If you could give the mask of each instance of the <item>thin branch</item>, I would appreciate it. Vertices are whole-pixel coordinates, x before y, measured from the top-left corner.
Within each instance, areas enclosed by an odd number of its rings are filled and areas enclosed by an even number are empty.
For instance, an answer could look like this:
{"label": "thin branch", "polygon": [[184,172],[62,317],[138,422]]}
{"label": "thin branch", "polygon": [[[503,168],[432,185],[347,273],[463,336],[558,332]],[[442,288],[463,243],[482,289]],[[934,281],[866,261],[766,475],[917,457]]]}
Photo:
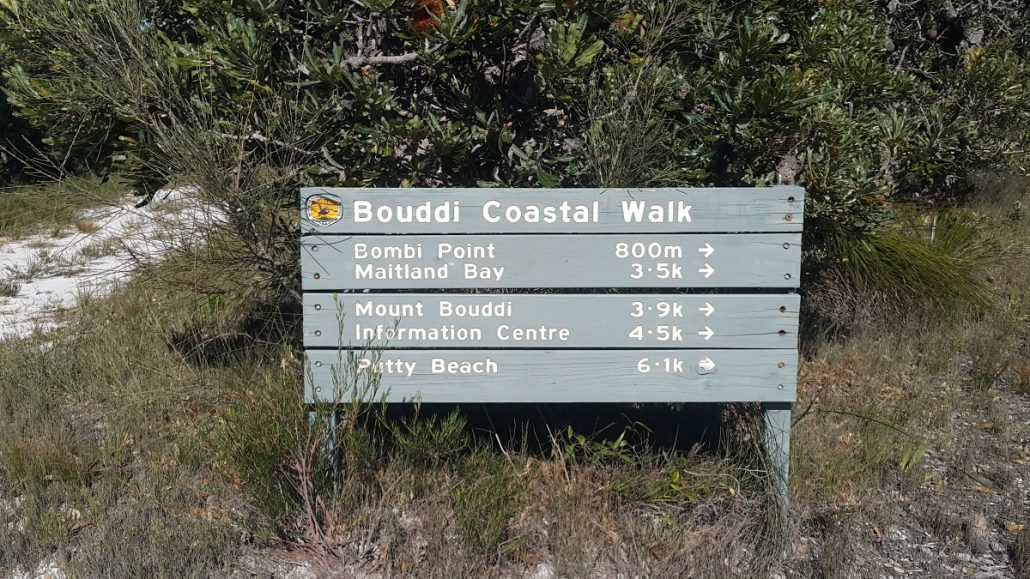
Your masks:
{"label": "thin branch", "polygon": [[820,395],[825,388],[825,384],[819,388],[819,389],[812,398],[812,399],[808,406],[794,419],[792,423],[792,427],[795,426],[810,413],[813,409],[818,400]]}
{"label": "thin branch", "polygon": [[343,61],[348,67],[357,68],[368,65],[390,65],[403,64],[414,61],[418,58],[419,54],[414,52],[397,55],[362,56],[358,55],[345,58]]}
{"label": "thin branch", "polygon": [[816,409],[813,411],[817,413],[834,414],[852,417],[874,423],[894,431],[907,437],[913,440],[921,440],[921,438],[886,422],[872,417],[852,412],[837,410]]}
{"label": "thin branch", "polygon": [[241,141],[241,142],[254,141],[266,144],[271,144],[281,148],[306,155],[313,156],[317,155],[318,153],[281,141],[269,138],[263,135],[259,132],[255,132],[250,135],[235,135],[227,133],[217,133],[217,135],[223,138]]}

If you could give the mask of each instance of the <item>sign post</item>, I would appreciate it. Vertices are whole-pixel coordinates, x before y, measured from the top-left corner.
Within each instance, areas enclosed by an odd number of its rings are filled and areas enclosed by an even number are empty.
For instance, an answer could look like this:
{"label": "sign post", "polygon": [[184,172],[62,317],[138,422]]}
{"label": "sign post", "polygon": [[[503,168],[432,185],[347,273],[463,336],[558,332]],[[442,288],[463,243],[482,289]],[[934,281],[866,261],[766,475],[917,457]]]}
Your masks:
{"label": "sign post", "polygon": [[374,189],[306,188],[301,191],[302,264],[307,372],[305,394],[307,403],[349,401],[358,383],[377,383],[387,402],[511,403],[652,402],[760,402],[766,413],[766,446],[782,494],[786,494],[791,407],[796,397],[798,310],[804,191],[796,186],[761,188],[573,189]]}

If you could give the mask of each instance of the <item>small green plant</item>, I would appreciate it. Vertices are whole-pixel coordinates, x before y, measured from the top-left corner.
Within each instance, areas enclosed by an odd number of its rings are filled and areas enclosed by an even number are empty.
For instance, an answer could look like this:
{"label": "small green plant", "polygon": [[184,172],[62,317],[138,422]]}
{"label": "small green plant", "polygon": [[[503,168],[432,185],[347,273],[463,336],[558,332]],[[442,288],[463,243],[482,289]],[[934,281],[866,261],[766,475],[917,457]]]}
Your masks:
{"label": "small green plant", "polygon": [[285,372],[259,374],[254,386],[245,389],[225,414],[223,427],[216,433],[213,446],[216,450],[220,462],[225,465],[229,478],[252,496],[257,507],[273,520],[280,519],[296,506],[298,498],[287,476],[287,461],[299,443],[301,432],[305,429],[306,415],[299,395],[301,387],[292,374]]}
{"label": "small green plant", "polygon": [[614,440],[595,440],[591,437],[574,431],[573,427],[569,425],[566,430],[564,442],[562,446],[562,453],[566,459],[600,463],[617,462],[631,464],[635,462],[634,449],[627,439],[627,434],[633,433],[633,427],[627,427]]}
{"label": "small green plant", "polygon": [[13,280],[8,280],[0,280],[0,297],[16,297],[19,293],[22,286]]}
{"label": "small green plant", "polygon": [[969,343],[968,352],[970,359],[969,374],[968,378],[970,386],[979,391],[985,391],[993,388],[1018,357],[1018,345],[1016,340],[1017,326],[1013,321],[1014,315],[993,314],[976,324]]}
{"label": "small green plant", "polygon": [[82,484],[90,477],[88,466],[82,457],[77,456],[67,443],[57,440],[44,440],[28,436],[12,438],[6,441],[5,447],[0,455],[0,463],[7,474],[10,482],[14,488],[24,491],[36,491],[55,483]]}
{"label": "small green plant", "polygon": [[85,258],[92,259],[96,259],[116,254],[120,245],[120,241],[114,238],[109,238],[98,241],[94,241],[84,246],[79,253]]}
{"label": "small green plant", "polygon": [[644,464],[617,478],[610,487],[611,491],[625,500],[650,504],[667,503],[694,503],[712,496],[734,496],[739,493],[740,482],[729,473],[711,470],[711,465],[704,465],[699,462],[691,469],[689,463],[693,460],[699,460],[695,453],[673,459],[672,464],[661,470],[656,470],[656,465]]}
{"label": "small green plant", "polygon": [[84,261],[81,255],[64,256],[46,249],[42,249],[31,256],[24,267],[7,266],[6,271],[12,278],[26,282],[30,282],[36,279],[69,274],[79,269]]}
{"label": "small green plant", "polygon": [[509,463],[485,450],[471,455],[465,466],[462,481],[453,492],[453,500],[462,536],[478,552],[496,552],[507,539],[511,520],[516,512],[515,504],[518,497],[518,490]]}
{"label": "small green plant", "polygon": [[386,422],[392,436],[395,446],[400,457],[409,464],[425,467],[452,462],[463,454],[472,444],[471,438],[466,431],[467,423],[457,408],[442,419],[435,415],[426,417],[419,415],[420,407],[416,407],[415,414],[409,417],[403,417],[396,421]]}
{"label": "small green plant", "polygon": [[902,474],[920,463],[930,449],[925,440],[896,427],[888,422],[876,417],[871,410],[867,415],[858,417],[863,420],[861,430],[865,464],[870,467],[885,465],[894,465]]}
{"label": "small green plant", "polygon": [[68,517],[53,507],[45,507],[34,503],[28,510],[25,522],[25,532],[30,538],[31,542],[39,548],[50,550],[66,546],[71,539],[72,533]]}

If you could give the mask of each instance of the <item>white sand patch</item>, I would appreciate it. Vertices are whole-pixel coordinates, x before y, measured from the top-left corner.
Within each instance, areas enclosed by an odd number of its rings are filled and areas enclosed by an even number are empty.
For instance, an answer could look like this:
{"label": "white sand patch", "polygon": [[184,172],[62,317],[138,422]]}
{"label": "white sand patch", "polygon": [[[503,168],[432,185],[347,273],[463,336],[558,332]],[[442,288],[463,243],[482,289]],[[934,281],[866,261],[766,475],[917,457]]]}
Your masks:
{"label": "white sand patch", "polygon": [[[198,241],[202,228],[220,220],[219,212],[199,203],[188,187],[159,192],[152,204],[142,208],[133,207],[137,199],[127,198],[122,205],[92,209],[79,216],[98,228],[92,233],[71,233],[60,236],[37,235],[15,241],[0,237],[0,340],[26,338],[37,332],[44,333],[60,325],[58,315],[63,311],[74,309],[83,297],[107,295],[117,284],[131,277],[134,264],[158,259],[172,248]],[[16,579],[64,579],[66,575],[56,552],[30,569],[16,569],[1,577]],[[18,509],[21,498],[0,503],[0,510]],[[19,289],[14,297],[5,297],[2,293],[6,283]]]}
{"label": "white sand patch", "polygon": [[36,567],[28,572],[17,570],[16,569],[11,579],[65,579],[67,576],[64,570],[58,563],[58,556],[54,554],[38,563]]}
{"label": "white sand patch", "polygon": [[[16,241],[0,238],[0,340],[27,337],[38,331],[44,333],[59,325],[58,314],[74,308],[84,296],[105,296],[117,283],[128,280],[135,262],[155,260],[175,246],[197,240],[201,228],[219,219],[216,212],[198,203],[187,187],[159,192],[153,203],[141,208],[134,207],[135,199],[127,199],[122,206],[97,208],[84,212],[80,217],[99,228],[93,233],[76,233],[58,237],[38,235]],[[2,295],[4,287],[17,290],[17,295],[8,298]]]}

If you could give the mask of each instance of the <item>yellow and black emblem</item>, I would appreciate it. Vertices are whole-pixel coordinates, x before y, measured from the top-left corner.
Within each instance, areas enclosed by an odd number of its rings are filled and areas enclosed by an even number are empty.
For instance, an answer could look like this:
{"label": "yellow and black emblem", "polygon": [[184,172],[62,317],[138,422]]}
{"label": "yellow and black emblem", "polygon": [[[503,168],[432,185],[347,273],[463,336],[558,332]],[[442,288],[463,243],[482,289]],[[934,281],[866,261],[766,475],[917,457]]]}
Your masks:
{"label": "yellow and black emblem", "polygon": [[308,216],[310,220],[320,225],[329,225],[338,222],[342,216],[342,203],[340,199],[330,195],[324,194],[310,196],[307,201]]}

